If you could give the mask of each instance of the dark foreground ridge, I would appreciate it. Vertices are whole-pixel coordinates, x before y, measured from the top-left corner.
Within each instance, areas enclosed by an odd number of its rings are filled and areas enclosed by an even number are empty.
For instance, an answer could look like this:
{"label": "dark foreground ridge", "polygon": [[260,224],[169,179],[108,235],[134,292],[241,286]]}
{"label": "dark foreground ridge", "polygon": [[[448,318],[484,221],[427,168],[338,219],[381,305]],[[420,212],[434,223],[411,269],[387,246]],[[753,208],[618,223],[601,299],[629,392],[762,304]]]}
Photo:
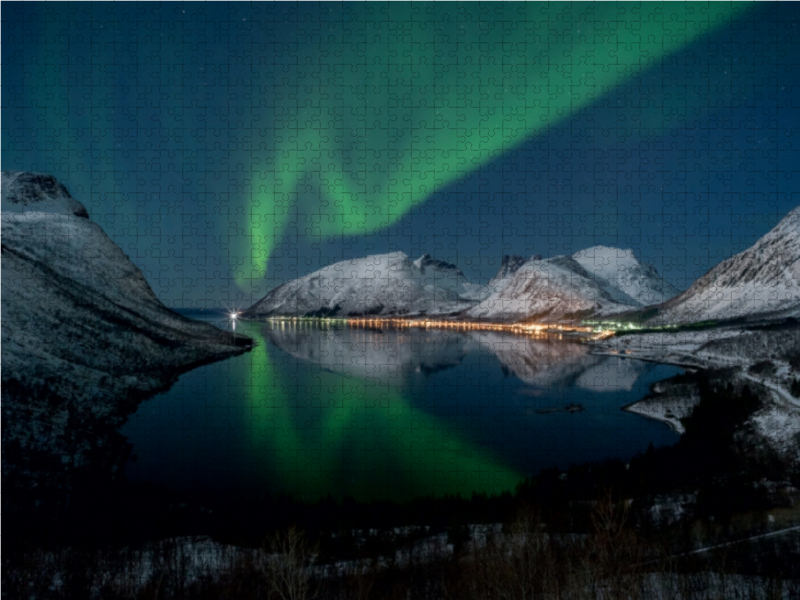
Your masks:
{"label": "dark foreground ridge", "polygon": [[425,498],[406,503],[321,500],[310,504],[284,497],[228,498],[226,504],[199,504],[196,497],[175,495],[152,487],[118,485],[78,500],[58,528],[41,526],[37,542],[30,531],[4,539],[3,588],[15,597],[42,597],[55,590],[58,597],[259,598],[476,598],[556,597],[582,599],[609,598],[795,598],[800,591],[800,574],[797,570],[800,474],[775,456],[741,443],[747,419],[762,403],[749,386],[730,386],[726,372],[701,372],[680,377],[698,388],[700,403],[685,423],[686,434],[674,448],[652,448],[628,462],[614,460],[543,472],[521,484],[514,492],[493,496]]}
{"label": "dark foreground ridge", "polygon": [[[75,481],[99,470],[113,477],[126,458],[126,443],[116,430],[139,401],[172,384],[181,373],[203,364],[247,351],[253,341],[176,314],[159,301],[141,272],[90,217],[87,211],[55,177],[35,173],[2,172],[3,211],[2,220],[3,304],[2,334],[3,508],[8,516],[45,489],[69,490]],[[67,504],[70,498],[65,493],[59,501]]]}

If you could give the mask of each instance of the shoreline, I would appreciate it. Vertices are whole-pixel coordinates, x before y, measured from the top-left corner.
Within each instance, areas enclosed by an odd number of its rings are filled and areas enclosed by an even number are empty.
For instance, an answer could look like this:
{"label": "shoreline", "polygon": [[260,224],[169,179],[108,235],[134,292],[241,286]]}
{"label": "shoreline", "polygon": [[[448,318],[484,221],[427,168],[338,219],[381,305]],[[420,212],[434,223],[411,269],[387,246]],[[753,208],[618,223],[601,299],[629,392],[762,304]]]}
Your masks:
{"label": "shoreline", "polygon": [[[251,322],[289,323],[291,327],[306,324],[317,325],[335,325],[367,329],[392,327],[399,329],[411,328],[461,332],[478,331],[496,331],[528,337],[551,335],[566,336],[576,342],[590,345],[589,355],[623,358],[677,367],[690,372],[708,369],[705,365],[661,359],[651,356],[641,356],[633,354],[630,350],[613,351],[600,349],[592,346],[610,337],[611,330],[598,331],[594,328],[586,326],[566,324],[547,324],[505,323],[485,321],[467,321],[428,319],[421,317],[388,317],[384,318],[356,317],[300,317],[276,316],[263,319],[242,319]],[[682,435],[684,430],[679,418],[656,415],[633,408],[647,400],[649,394],[639,400],[620,407],[622,411],[665,424],[676,434]],[[651,387],[671,378],[652,383]]]}
{"label": "shoreline", "polygon": [[[620,410],[645,418],[666,424],[673,432],[681,436],[685,431],[679,417],[670,417],[649,413],[642,409],[638,410],[634,408],[650,400],[657,400],[657,397],[653,395],[653,387],[661,383],[668,381],[674,377],[669,377],[652,383],[650,386],[650,392],[641,399],[623,406]],[[678,367],[687,371],[695,372],[706,369],[700,366],[658,360],[651,358],[644,358],[631,355],[626,353],[602,352],[598,352],[590,351],[589,354],[600,356],[608,356],[636,360],[658,364]]]}
{"label": "shoreline", "polygon": [[621,407],[621,410],[641,417],[660,422],[665,424],[675,433],[682,436],[685,432],[685,430],[677,417],[673,418],[664,416],[658,416],[634,409],[637,405],[646,401],[649,396],[645,396],[642,400]]}
{"label": "shoreline", "polygon": [[563,323],[507,322],[451,319],[438,317],[412,316],[373,317],[365,316],[337,317],[272,316],[258,319],[239,317],[243,321],[258,323],[273,323],[288,324],[292,326],[307,324],[330,326],[343,326],[368,329],[378,328],[450,330],[458,332],[479,331],[495,331],[524,336],[554,335],[567,336],[578,342],[598,341],[608,336],[609,331],[599,331],[593,327],[575,324]]}

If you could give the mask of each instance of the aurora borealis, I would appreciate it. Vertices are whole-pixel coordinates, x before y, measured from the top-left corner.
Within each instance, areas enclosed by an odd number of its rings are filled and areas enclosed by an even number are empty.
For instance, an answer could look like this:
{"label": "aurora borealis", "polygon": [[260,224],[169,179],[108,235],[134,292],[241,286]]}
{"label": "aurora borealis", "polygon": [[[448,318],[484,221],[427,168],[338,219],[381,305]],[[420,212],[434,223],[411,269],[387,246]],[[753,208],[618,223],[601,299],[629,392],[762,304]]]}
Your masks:
{"label": "aurora borealis", "polygon": [[57,175],[143,271],[159,296],[174,307],[250,303],[279,283],[341,259],[397,249],[415,255],[425,251],[458,264],[474,281],[491,277],[503,252],[557,254],[600,243],[632,248],[680,287],[720,260],[753,242],[798,202],[797,153],[791,135],[800,125],[796,105],[797,7],[740,3],[127,3],[11,3],[3,3],[3,168],[44,171]]}

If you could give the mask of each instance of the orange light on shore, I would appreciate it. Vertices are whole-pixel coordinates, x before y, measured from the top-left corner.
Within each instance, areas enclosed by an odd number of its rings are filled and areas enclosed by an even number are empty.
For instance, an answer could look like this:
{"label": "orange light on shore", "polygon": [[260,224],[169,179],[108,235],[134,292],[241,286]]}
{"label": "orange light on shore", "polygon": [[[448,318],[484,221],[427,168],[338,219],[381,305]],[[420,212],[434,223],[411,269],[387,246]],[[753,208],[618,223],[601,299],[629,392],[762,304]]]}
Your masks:
{"label": "orange light on shore", "polygon": [[290,326],[302,325],[308,322],[337,323],[351,327],[364,329],[393,327],[398,329],[413,328],[436,329],[449,329],[461,331],[497,331],[533,337],[542,336],[548,334],[559,334],[559,338],[565,333],[585,334],[580,337],[588,341],[597,341],[613,336],[615,332],[611,330],[600,330],[596,327],[564,324],[532,323],[507,323],[468,321],[449,319],[444,319],[389,317],[360,317],[342,318],[272,317],[268,320],[280,323],[282,329],[287,322]]}
{"label": "orange light on shore", "polygon": [[596,333],[594,329],[589,327],[560,324],[498,323],[448,320],[389,318],[362,318],[349,318],[346,322],[352,327],[377,328],[391,327],[402,328],[449,329],[477,331],[500,331],[523,335],[538,336],[548,333],[563,333],[568,332],[592,334],[588,339],[594,340],[609,337],[613,332],[605,332]]}

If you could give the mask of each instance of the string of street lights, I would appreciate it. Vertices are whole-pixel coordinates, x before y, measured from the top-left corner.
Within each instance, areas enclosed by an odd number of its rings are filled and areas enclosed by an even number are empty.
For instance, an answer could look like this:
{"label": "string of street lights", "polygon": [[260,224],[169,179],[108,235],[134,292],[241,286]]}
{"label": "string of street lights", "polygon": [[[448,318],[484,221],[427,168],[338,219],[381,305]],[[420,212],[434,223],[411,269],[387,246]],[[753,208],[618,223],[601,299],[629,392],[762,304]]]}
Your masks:
{"label": "string of street lights", "polygon": [[[331,318],[317,317],[287,317],[269,317],[266,321],[292,325],[305,324],[346,325],[353,328],[378,329],[391,328],[406,329],[410,328],[429,329],[444,329],[460,331],[498,331],[529,336],[571,333],[580,334],[587,339],[596,340],[612,336],[615,332],[611,330],[599,330],[595,327],[563,324],[519,323],[505,323],[422,318],[372,317]],[[239,315],[231,313],[230,319],[234,324]]]}

